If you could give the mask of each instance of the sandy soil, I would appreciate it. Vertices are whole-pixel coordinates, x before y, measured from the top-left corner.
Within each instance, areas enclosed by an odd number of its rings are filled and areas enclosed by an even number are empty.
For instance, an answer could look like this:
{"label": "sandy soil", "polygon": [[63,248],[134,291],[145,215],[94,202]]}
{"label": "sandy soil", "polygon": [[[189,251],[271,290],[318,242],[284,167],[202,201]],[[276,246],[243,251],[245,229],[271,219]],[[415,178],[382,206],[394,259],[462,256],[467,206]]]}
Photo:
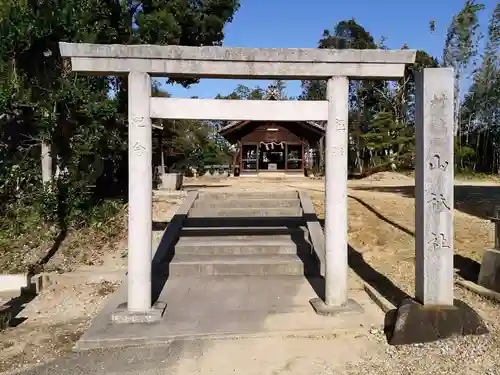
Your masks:
{"label": "sandy soil", "polygon": [[[459,338],[430,344],[396,347],[387,345],[381,332],[374,331],[363,337],[330,339],[293,338],[248,340],[237,343],[218,341],[198,360],[186,358],[178,364],[177,373],[205,372],[207,368],[221,374],[230,373],[236,369],[243,374],[307,374],[443,374],[496,374],[500,365],[500,310],[498,305],[457,287],[456,296],[469,304],[484,317],[492,333],[488,336]],[[391,173],[381,173],[362,180],[349,182],[349,241],[352,255],[361,257],[374,271],[369,276],[373,282],[384,275],[398,288],[412,296],[414,287],[414,216],[413,177]],[[117,287],[117,282],[104,281],[99,283],[59,286],[45,291],[28,304],[19,316],[28,318],[22,324],[0,333],[0,372],[43,362],[67,352],[88,324],[89,320],[102,305],[109,293]],[[455,240],[457,277],[468,276],[473,272],[485,249],[492,246],[493,227],[487,219],[495,203],[500,203],[500,186],[491,181],[467,181],[456,181]],[[208,178],[187,181],[188,186],[212,190],[249,190],[302,189],[309,192],[320,218],[323,214],[324,181],[304,179],[282,181],[230,179],[222,180]],[[172,202],[155,203],[155,220],[161,223],[172,213]],[[345,347],[346,342],[367,350],[355,351],[340,361],[330,353]],[[276,347],[283,362],[283,368],[265,366],[267,362],[275,364],[277,357],[266,349]],[[110,256],[102,263],[116,266],[116,262],[125,262]],[[281,348],[292,348],[285,354]],[[240,353],[232,358],[233,351]],[[356,273],[356,263],[351,266]]]}

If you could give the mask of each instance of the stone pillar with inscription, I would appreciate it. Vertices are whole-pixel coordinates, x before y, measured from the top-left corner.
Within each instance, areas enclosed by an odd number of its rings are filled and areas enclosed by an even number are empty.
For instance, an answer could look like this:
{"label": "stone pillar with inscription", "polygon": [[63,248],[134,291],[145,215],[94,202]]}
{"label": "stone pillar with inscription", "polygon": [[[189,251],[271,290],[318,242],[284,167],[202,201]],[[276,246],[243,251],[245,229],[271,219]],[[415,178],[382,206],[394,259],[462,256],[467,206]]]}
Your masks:
{"label": "stone pillar with inscription", "polygon": [[466,304],[454,299],[453,233],[454,171],[454,71],[450,68],[428,68],[416,74],[415,126],[416,130],[416,176],[415,189],[416,243],[415,299],[406,299],[400,304],[389,329],[389,342],[394,345],[427,342],[458,335],[483,334],[488,331],[479,315]]}
{"label": "stone pillar with inscription", "polygon": [[148,312],[151,308],[151,260],[152,238],[152,129],[150,113],[151,80],[149,74],[140,72],[130,72],[128,86],[129,103],[128,114],[129,124],[128,133],[129,177],[128,254],[128,312]]}
{"label": "stone pillar with inscription", "polygon": [[454,164],[453,160],[454,144],[453,115],[453,82],[454,78],[452,69],[424,69],[416,78],[416,169],[415,202],[416,248],[416,273],[415,298],[424,305],[453,305],[454,268],[453,263],[453,214]]}
{"label": "stone pillar with inscription", "polygon": [[328,119],[325,138],[326,142],[325,149],[325,284],[325,296],[324,300],[318,298],[311,300],[311,304],[317,313],[321,315],[333,315],[344,310],[355,310],[362,311],[361,307],[353,301],[348,299],[348,253],[347,232],[348,228],[347,209],[347,187],[348,167],[347,163],[348,131],[348,113],[349,79],[343,76],[336,76],[329,79],[327,83]]}

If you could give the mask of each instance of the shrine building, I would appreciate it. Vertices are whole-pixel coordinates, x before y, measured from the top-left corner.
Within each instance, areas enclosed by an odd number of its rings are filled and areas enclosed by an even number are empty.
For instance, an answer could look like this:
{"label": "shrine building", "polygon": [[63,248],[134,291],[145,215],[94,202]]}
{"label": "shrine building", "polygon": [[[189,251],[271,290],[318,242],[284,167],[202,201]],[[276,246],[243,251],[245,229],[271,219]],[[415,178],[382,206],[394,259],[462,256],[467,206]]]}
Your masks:
{"label": "shrine building", "polygon": [[325,133],[324,129],[320,124],[308,121],[286,122],[244,121],[235,121],[222,128],[219,132],[227,141],[236,146],[236,153],[234,163],[234,170],[235,176],[305,176],[307,168],[312,168],[320,142]]}

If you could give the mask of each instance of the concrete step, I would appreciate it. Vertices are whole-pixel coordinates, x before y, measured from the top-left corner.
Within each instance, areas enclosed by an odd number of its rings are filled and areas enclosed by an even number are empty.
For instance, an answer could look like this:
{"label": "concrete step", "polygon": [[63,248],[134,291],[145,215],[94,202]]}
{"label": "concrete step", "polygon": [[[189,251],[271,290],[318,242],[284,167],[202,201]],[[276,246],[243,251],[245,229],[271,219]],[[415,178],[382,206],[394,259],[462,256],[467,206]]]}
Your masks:
{"label": "concrete step", "polygon": [[175,255],[169,266],[169,276],[257,276],[280,275],[291,275],[318,274],[317,268],[308,263],[307,268],[297,255],[288,254],[272,255],[183,255]]}
{"label": "concrete step", "polygon": [[235,198],[240,199],[269,199],[273,198],[280,199],[298,199],[298,192],[295,190],[284,190],[280,191],[241,191],[235,192],[225,191],[227,192],[221,191],[216,193],[208,192],[200,192],[199,197],[204,199],[207,198],[215,200],[223,200]]}
{"label": "concrete step", "polygon": [[189,210],[188,217],[208,218],[212,217],[227,217],[236,218],[259,217],[297,217],[302,216],[302,207],[255,208],[214,208],[196,207]]}
{"label": "concrete step", "polygon": [[197,229],[202,228],[205,230],[211,228],[219,228],[223,227],[236,229],[239,228],[243,229],[248,228],[254,228],[258,227],[260,228],[279,227],[298,228],[304,225],[304,219],[302,216],[290,217],[257,217],[187,217],[183,222],[183,228],[195,228]]}
{"label": "concrete step", "polygon": [[202,198],[196,200],[193,205],[193,208],[203,208],[207,209],[220,208],[276,208],[282,207],[287,208],[296,208],[300,207],[300,200],[296,198],[270,198],[248,199],[235,198],[221,199]]}
{"label": "concrete step", "polygon": [[283,254],[297,254],[298,248],[302,249],[307,246],[303,243],[300,246],[289,238],[269,240],[269,239],[262,239],[236,240],[231,237],[212,239],[208,240],[204,238],[193,237],[195,238],[181,238],[175,247],[175,254],[208,255],[234,255]]}
{"label": "concrete step", "polygon": [[202,238],[206,241],[218,240],[221,238],[235,240],[248,240],[253,239],[257,240],[261,239],[272,240],[277,240],[295,238],[307,237],[308,232],[306,227],[289,228],[285,226],[267,227],[261,227],[258,226],[254,227],[208,227],[204,228],[190,227],[183,227],[180,233],[180,238],[186,238],[195,237]]}

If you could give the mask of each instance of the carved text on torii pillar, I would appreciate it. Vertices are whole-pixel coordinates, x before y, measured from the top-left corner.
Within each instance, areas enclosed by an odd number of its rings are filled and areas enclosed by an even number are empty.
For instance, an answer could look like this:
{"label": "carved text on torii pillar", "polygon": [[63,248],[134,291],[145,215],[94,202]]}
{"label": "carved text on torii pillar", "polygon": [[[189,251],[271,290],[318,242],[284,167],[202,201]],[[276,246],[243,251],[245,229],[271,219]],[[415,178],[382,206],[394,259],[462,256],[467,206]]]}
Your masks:
{"label": "carved text on torii pillar", "polygon": [[137,156],[141,156],[145,153],[146,149],[143,145],[138,142],[136,142],[132,148],[132,149]]}
{"label": "carved text on torii pillar", "polygon": [[345,131],[346,129],[345,121],[342,119],[336,119],[336,130],[339,131]]}
{"label": "carved text on torii pillar", "polygon": [[332,146],[331,152],[333,156],[341,156],[345,155],[345,147],[343,146],[334,146],[333,148]]}
{"label": "carved text on torii pillar", "polygon": [[134,126],[141,127],[145,127],[145,123],[144,119],[146,119],[143,117],[133,116],[131,119],[131,121]]}

